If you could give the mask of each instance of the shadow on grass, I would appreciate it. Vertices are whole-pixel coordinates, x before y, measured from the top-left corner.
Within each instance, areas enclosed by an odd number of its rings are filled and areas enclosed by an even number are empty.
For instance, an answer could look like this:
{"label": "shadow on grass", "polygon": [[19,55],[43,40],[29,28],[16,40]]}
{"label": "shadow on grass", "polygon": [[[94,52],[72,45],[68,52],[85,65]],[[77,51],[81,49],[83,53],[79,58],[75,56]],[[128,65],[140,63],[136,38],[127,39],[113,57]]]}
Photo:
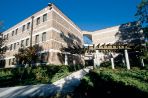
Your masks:
{"label": "shadow on grass", "polygon": [[[107,77],[104,77],[104,78],[99,75],[98,74],[94,72],[89,72],[91,73],[87,75],[87,78],[83,79],[82,80],[80,86],[77,88],[76,89],[74,93],[74,97],[72,98],[101,98],[105,97],[106,98],[106,97],[111,98],[129,98],[127,97],[134,98],[148,98],[148,93],[141,90],[135,87],[130,85],[126,85],[122,82],[112,81],[114,80],[108,79],[107,78]],[[109,79],[111,77],[109,76],[108,76]]]}

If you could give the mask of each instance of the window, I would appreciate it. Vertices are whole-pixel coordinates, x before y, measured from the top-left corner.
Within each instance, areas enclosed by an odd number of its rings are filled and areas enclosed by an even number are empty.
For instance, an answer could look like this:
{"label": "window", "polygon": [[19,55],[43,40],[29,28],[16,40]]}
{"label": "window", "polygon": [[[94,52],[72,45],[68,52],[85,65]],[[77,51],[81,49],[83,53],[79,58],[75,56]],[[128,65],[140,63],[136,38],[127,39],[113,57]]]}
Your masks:
{"label": "window", "polygon": [[14,51],[16,48],[16,43],[14,43]]}
{"label": "window", "polygon": [[14,35],[14,31],[12,31],[12,37]]}
{"label": "window", "polygon": [[18,27],[15,32],[15,35],[17,35],[18,31]]}
{"label": "window", "polygon": [[45,31],[42,35],[42,41],[46,41],[46,33]]}
{"label": "window", "polygon": [[9,36],[9,35],[8,33],[7,36],[7,40]]}
{"label": "window", "polygon": [[13,58],[12,61],[12,65],[15,65],[15,58]]}
{"label": "window", "polygon": [[47,63],[48,61],[49,52],[44,52],[46,53],[42,53],[41,56],[41,63]]}
{"label": "window", "polygon": [[13,44],[10,45],[10,50],[12,50],[13,46]]}
{"label": "window", "polygon": [[4,35],[4,39],[8,38],[7,37],[7,35]]}
{"label": "window", "polygon": [[28,22],[27,25],[27,29],[30,29],[30,22]]}
{"label": "window", "polygon": [[25,25],[23,25],[22,30],[22,32],[25,31]]}
{"label": "window", "polygon": [[11,59],[9,59],[9,65],[11,65]]}
{"label": "window", "polygon": [[21,47],[25,46],[24,45],[24,40],[21,40]]}
{"label": "window", "polygon": [[38,17],[36,23],[36,25],[39,25],[40,23],[40,17]]}
{"label": "window", "polygon": [[30,45],[29,44],[29,38],[27,38],[26,41],[26,46]]}
{"label": "window", "polygon": [[44,14],[43,17],[43,22],[47,21],[47,14]]}
{"label": "window", "polygon": [[36,35],[35,42],[35,43],[39,43],[39,35]]}

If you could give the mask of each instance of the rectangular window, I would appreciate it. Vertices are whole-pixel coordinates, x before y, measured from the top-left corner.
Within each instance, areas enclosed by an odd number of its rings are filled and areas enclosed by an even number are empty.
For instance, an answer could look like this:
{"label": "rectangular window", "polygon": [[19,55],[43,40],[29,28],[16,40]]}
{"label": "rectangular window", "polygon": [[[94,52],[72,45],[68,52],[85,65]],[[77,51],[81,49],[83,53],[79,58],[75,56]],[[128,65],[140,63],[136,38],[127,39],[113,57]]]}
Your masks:
{"label": "rectangular window", "polygon": [[7,39],[8,41],[9,34],[7,34]]}
{"label": "rectangular window", "polygon": [[4,39],[8,38],[7,37],[7,35],[4,35]]}
{"label": "rectangular window", "polygon": [[11,59],[9,59],[9,65],[11,65]]}
{"label": "rectangular window", "polygon": [[13,44],[10,45],[10,50],[12,50],[13,46]]}
{"label": "rectangular window", "polygon": [[28,22],[27,25],[27,29],[30,29],[30,22]]}
{"label": "rectangular window", "polygon": [[15,32],[15,35],[17,35],[18,31],[18,27]]}
{"label": "rectangular window", "polygon": [[25,46],[24,45],[24,40],[21,40],[21,47]]}
{"label": "rectangular window", "polygon": [[14,31],[12,31],[12,37],[14,35]]}
{"label": "rectangular window", "polygon": [[42,41],[46,41],[46,33],[45,31],[42,35]]}
{"label": "rectangular window", "polygon": [[25,31],[25,25],[23,25],[22,30],[22,32]]}
{"label": "rectangular window", "polygon": [[40,23],[40,17],[38,17],[36,23],[36,25],[39,25]]}
{"label": "rectangular window", "polygon": [[35,42],[35,43],[39,43],[39,35],[36,35]]}
{"label": "rectangular window", "polygon": [[44,14],[43,17],[43,22],[47,21],[47,14]]}
{"label": "rectangular window", "polygon": [[41,63],[47,63],[48,62],[49,52],[44,52],[46,53],[42,53],[41,56]]}
{"label": "rectangular window", "polygon": [[30,45],[29,44],[29,39],[30,38],[26,39],[26,46]]}
{"label": "rectangular window", "polygon": [[12,65],[15,65],[15,58],[13,58],[12,61]]}
{"label": "rectangular window", "polygon": [[16,48],[16,43],[14,43],[14,51]]}

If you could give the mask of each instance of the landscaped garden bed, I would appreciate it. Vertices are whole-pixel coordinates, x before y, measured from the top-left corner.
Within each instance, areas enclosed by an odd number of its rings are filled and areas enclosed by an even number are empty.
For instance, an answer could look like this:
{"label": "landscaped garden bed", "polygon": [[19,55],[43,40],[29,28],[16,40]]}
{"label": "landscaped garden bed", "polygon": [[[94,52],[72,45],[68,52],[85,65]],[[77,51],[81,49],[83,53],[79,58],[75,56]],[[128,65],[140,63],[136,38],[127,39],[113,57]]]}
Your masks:
{"label": "landscaped garden bed", "polygon": [[83,67],[79,65],[73,66],[69,66],[63,65],[59,66],[55,65],[50,65],[46,66],[41,66],[31,67],[23,68],[25,67],[14,68],[10,68],[0,69],[0,87],[8,87],[24,85],[28,85],[43,84],[52,83],[64,77],[69,75],[71,73],[82,68],[83,68]]}
{"label": "landscaped garden bed", "polygon": [[83,98],[101,98],[105,97],[112,98],[124,98],[128,97],[133,98],[148,98],[148,70],[146,69],[133,68],[130,70],[125,69],[121,68],[120,68],[113,70],[109,68],[103,68],[105,67],[101,68],[100,68],[93,70],[83,78],[81,83],[79,87],[75,89],[77,90],[71,94],[74,98],[80,97]]}

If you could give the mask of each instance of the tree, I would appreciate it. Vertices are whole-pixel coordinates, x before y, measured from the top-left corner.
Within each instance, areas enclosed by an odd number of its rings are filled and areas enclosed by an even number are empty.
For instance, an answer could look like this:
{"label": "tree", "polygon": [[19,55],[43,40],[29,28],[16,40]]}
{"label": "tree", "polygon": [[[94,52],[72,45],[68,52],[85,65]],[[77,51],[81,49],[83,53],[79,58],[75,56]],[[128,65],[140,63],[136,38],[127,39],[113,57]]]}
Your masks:
{"label": "tree", "polygon": [[1,57],[4,53],[5,52],[6,52],[7,47],[4,45],[6,41],[7,40],[3,38],[2,30],[3,24],[4,23],[0,22],[0,53]]}
{"label": "tree", "polygon": [[33,47],[24,48],[20,48],[18,51],[18,53],[14,55],[16,59],[16,63],[22,65],[29,64],[29,66],[33,66],[31,65],[37,62],[38,59],[39,61],[39,53],[42,49],[43,48],[38,45],[34,45]]}
{"label": "tree", "polygon": [[135,16],[137,16],[139,20],[143,25],[148,24],[148,0],[142,0],[141,2],[137,7],[137,12]]}
{"label": "tree", "polygon": [[141,23],[142,27],[146,42],[146,46],[141,55],[142,58],[147,59],[148,57],[148,50],[147,52],[148,48],[147,46],[148,32],[148,0],[142,0],[141,2],[137,7],[137,13],[134,15],[139,19],[137,20]]}
{"label": "tree", "polygon": [[141,2],[137,7],[137,11],[135,15],[141,23],[142,24],[144,33],[146,38],[148,38],[148,0],[142,0]]}

